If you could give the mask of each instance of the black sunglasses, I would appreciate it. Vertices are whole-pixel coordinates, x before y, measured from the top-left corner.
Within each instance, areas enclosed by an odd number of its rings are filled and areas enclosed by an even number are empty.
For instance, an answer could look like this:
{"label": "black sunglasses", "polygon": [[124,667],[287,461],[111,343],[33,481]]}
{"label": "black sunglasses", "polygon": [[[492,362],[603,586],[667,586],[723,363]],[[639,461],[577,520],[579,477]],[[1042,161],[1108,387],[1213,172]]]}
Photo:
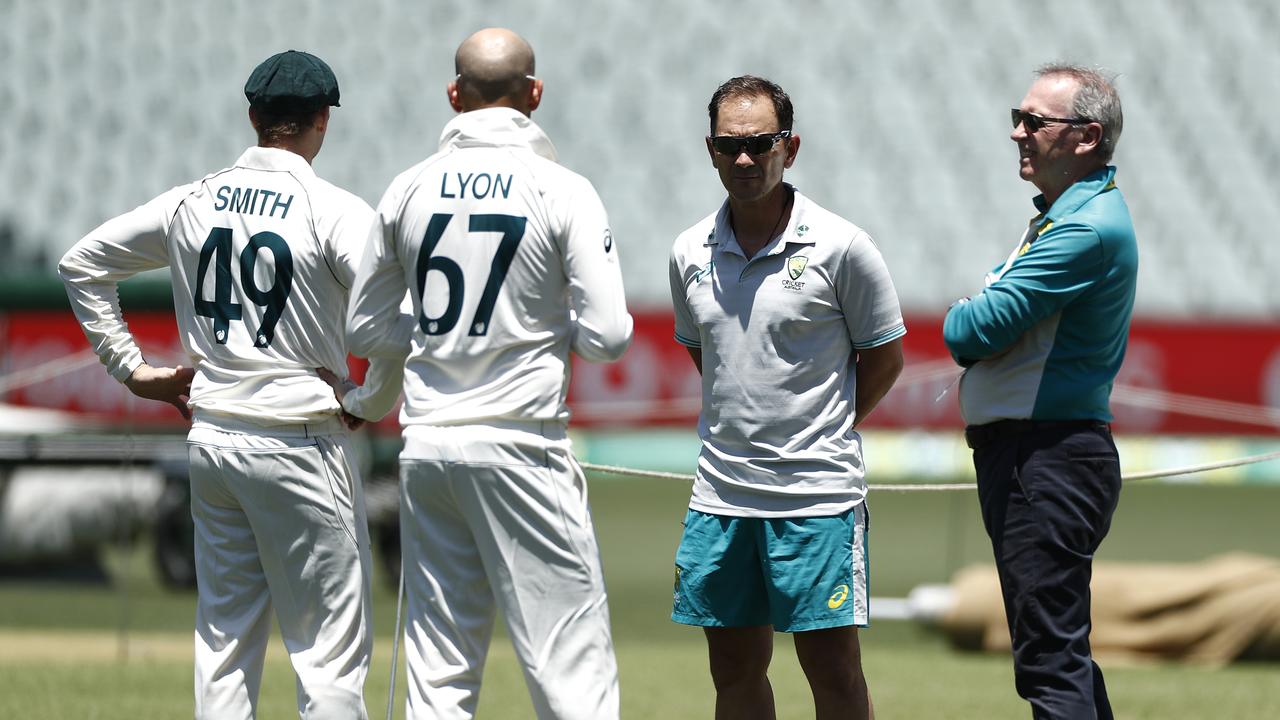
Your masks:
{"label": "black sunglasses", "polygon": [[1015,108],[1011,112],[1012,127],[1016,129],[1019,124],[1023,125],[1028,133],[1034,133],[1049,123],[1061,123],[1075,126],[1088,124],[1094,121],[1084,118],[1060,118],[1041,116]]}
{"label": "black sunglasses", "polygon": [[713,147],[720,154],[732,157],[736,157],[744,151],[751,155],[761,155],[770,151],[778,140],[788,138],[791,134],[790,129],[774,133],[767,133],[744,137],[723,135],[709,138]]}

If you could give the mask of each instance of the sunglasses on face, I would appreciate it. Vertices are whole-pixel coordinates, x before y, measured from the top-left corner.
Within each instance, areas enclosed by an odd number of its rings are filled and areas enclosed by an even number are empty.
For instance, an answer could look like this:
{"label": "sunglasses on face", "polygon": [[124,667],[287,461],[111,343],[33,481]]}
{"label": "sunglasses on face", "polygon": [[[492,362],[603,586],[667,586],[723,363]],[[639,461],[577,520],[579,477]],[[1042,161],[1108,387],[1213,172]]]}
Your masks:
{"label": "sunglasses on face", "polygon": [[1046,126],[1047,123],[1058,123],[1076,126],[1089,124],[1094,121],[1084,118],[1060,118],[1041,116],[1015,108],[1011,112],[1012,127],[1016,129],[1021,124],[1029,134],[1034,133]]}
{"label": "sunglasses on face", "polygon": [[731,157],[736,157],[744,151],[751,155],[761,155],[770,151],[778,140],[788,138],[791,134],[790,129],[778,132],[761,134],[743,137],[723,135],[710,137],[711,144],[717,153]]}

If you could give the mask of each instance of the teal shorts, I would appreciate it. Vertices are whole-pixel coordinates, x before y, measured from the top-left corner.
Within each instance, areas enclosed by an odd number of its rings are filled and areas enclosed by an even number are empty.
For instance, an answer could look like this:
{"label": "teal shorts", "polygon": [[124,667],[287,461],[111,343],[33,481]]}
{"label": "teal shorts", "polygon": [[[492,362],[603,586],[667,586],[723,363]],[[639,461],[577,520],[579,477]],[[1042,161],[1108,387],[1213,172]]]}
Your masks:
{"label": "teal shorts", "polygon": [[683,535],[676,556],[673,620],[678,623],[708,627],[739,627],[772,625],[777,632],[797,632],[843,626],[865,627],[868,623],[869,574],[867,556],[867,517],[864,503],[836,517],[762,518],[718,516],[689,509],[686,516]]}

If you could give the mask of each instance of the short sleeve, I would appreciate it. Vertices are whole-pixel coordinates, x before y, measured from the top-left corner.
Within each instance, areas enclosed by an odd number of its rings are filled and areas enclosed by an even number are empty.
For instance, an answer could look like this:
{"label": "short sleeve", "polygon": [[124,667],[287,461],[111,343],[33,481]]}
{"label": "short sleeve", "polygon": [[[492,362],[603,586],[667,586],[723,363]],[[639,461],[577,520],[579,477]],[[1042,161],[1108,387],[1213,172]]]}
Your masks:
{"label": "short sleeve", "polygon": [[906,331],[897,294],[887,267],[880,252],[868,234],[859,230],[846,249],[836,280],[837,293],[853,347],[859,349],[877,347],[905,335]]}
{"label": "short sleeve", "polygon": [[669,261],[669,279],[675,323],[674,337],[677,342],[692,348],[701,348],[700,333],[688,303],[688,281],[686,277],[685,261],[680,250],[680,241],[678,240],[671,253]]}

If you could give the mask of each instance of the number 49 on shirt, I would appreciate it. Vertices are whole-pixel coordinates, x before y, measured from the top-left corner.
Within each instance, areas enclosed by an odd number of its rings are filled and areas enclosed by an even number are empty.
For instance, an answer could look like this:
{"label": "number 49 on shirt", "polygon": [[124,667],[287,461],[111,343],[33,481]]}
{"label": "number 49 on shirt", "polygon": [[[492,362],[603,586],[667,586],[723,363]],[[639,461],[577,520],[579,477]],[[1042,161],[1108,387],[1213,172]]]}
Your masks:
{"label": "number 49 on shirt", "polygon": [[[246,326],[255,338],[254,347],[268,348],[274,338],[274,330],[285,308],[291,291],[294,272],[292,254],[287,242],[275,233],[264,231],[253,234],[239,257],[242,293],[237,293],[257,305],[266,309],[256,333]],[[219,344],[227,344],[231,320],[242,320],[241,305],[233,301],[233,279],[231,270],[232,246],[232,229],[223,227],[215,227],[211,231],[200,252],[193,298],[195,314],[213,319],[214,339]],[[274,257],[274,275],[271,286],[264,291],[257,286],[254,277],[259,251],[265,247]],[[201,298],[211,261],[215,269],[214,297],[211,301]]]}

